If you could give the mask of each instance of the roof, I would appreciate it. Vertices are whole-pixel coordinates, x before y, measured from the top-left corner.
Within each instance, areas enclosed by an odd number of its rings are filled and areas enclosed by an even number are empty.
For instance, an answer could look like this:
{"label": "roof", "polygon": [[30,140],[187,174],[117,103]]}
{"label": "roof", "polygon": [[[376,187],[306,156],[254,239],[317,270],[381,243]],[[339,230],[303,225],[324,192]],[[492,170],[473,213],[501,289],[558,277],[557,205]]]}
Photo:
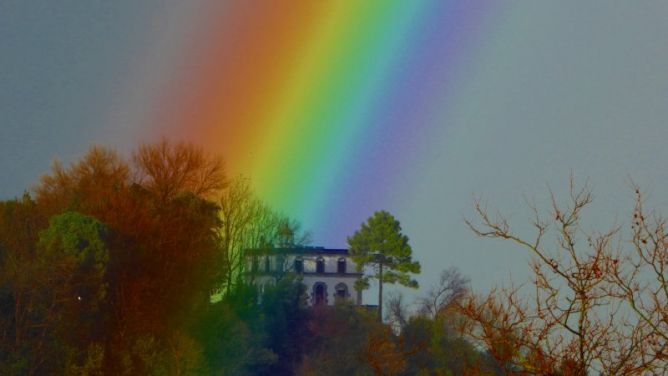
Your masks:
{"label": "roof", "polygon": [[285,248],[280,248],[258,249],[249,250],[249,253],[256,253],[261,254],[270,253],[278,254],[276,253],[285,254],[301,254],[308,255],[306,254],[339,255],[349,255],[348,249],[340,249],[320,247],[304,246],[303,247]]}

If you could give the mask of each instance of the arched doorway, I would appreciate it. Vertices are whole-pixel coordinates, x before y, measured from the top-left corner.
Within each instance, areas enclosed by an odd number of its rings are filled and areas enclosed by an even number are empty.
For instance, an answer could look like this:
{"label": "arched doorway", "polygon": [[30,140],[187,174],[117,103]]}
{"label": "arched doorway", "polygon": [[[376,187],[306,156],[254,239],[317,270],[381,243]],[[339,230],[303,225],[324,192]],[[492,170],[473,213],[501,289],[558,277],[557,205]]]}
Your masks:
{"label": "arched doorway", "polygon": [[314,284],[313,289],[313,301],[314,305],[322,305],[327,303],[327,287],[325,283],[321,282],[318,282]]}

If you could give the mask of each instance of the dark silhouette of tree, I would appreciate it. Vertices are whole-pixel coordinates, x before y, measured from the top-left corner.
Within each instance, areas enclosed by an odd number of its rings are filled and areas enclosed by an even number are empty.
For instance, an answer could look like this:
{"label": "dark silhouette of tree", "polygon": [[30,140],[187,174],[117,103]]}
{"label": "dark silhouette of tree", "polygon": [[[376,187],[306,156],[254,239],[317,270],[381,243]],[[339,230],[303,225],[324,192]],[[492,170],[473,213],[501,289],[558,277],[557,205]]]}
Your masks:
{"label": "dark silhouette of tree", "polygon": [[396,283],[413,288],[418,288],[418,283],[409,275],[420,273],[420,262],[412,260],[412,250],[408,242],[408,237],[402,234],[400,223],[389,213],[385,211],[378,211],[372,216],[347,240],[352,258],[356,264],[358,271],[363,271],[366,266],[373,266],[374,274],[370,276],[366,275],[355,283],[356,290],[368,288],[370,277],[379,280],[379,296],[378,317],[382,322],[383,292],[383,283]]}
{"label": "dark silhouette of tree", "polygon": [[[333,307],[319,306],[312,310],[312,316],[307,325],[309,336],[305,348],[302,361],[298,369],[297,375],[331,375],[374,374],[374,368],[383,369],[383,359],[391,358],[397,361],[387,367],[403,366],[402,359],[396,359],[399,352],[394,342],[395,338],[388,327],[379,322],[373,313],[347,303],[343,303]],[[374,353],[374,345],[384,344],[383,348]]]}
{"label": "dark silhouette of tree", "polygon": [[41,213],[27,192],[21,199],[0,202],[0,373],[35,374],[44,369],[48,369],[50,362],[49,354],[55,350],[51,345],[51,337],[44,332],[44,302],[43,295],[45,287],[40,280],[43,274],[42,265],[38,258],[37,245],[40,231],[48,226],[48,218]]}

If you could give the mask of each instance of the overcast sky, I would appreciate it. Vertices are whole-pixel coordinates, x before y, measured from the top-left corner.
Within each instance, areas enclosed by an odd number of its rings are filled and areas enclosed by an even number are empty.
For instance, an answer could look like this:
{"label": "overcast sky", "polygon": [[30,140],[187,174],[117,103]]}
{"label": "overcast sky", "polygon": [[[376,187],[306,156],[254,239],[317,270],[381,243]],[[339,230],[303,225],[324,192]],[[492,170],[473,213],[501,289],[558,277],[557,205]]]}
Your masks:
{"label": "overcast sky", "polygon": [[[414,198],[388,209],[399,217],[423,264],[422,284],[432,283],[441,269],[455,265],[474,280],[474,287],[481,288],[505,281],[511,273],[520,282],[527,280],[527,253],[502,243],[477,239],[463,226],[462,217],[472,215],[471,195],[478,194],[510,216],[514,223],[527,223],[528,213],[523,208],[523,195],[545,202],[548,183],[558,195],[564,195],[571,169],[580,183],[588,177],[595,192],[595,203],[586,223],[602,231],[614,223],[624,223],[633,206],[630,178],[643,186],[650,204],[665,211],[668,206],[668,147],[668,3],[660,1],[517,1],[498,7],[500,13],[491,15],[482,46],[469,63],[475,65],[447,115],[448,127],[443,127],[442,144],[424,151],[431,154],[431,164],[417,166],[407,178],[416,183],[402,193]],[[84,152],[91,143],[111,144],[126,152],[135,146],[136,140],[149,136],[134,123],[142,120],[142,108],[151,105],[152,98],[128,85],[132,79],[143,80],[143,89],[159,83],[160,62],[170,60],[191,26],[193,6],[179,6],[177,0],[125,1],[0,1],[0,200],[22,194],[48,167],[54,155],[68,161]],[[148,55],[155,70],[145,70]]]}

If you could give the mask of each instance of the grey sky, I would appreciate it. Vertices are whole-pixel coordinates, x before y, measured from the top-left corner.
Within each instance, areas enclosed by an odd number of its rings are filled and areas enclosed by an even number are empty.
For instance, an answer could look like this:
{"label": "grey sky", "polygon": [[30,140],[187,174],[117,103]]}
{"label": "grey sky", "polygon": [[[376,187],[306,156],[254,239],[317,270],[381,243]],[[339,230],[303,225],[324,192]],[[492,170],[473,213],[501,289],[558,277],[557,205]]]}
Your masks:
{"label": "grey sky", "polygon": [[579,183],[588,178],[594,190],[595,201],[587,221],[591,229],[605,230],[614,223],[625,222],[633,207],[633,193],[629,184],[631,178],[646,190],[649,204],[665,212],[668,207],[668,170],[665,166],[668,156],[668,12],[667,2],[577,1],[542,2],[526,1],[503,7],[504,13],[495,15],[486,44],[473,63],[478,65],[458,99],[459,105],[447,117],[449,124],[443,135],[444,145],[431,151],[434,162],[411,178],[421,182],[413,194],[416,200],[397,210],[417,249],[427,249],[443,258],[441,263],[424,262],[424,281],[435,280],[437,271],[453,264],[472,278],[476,287],[482,288],[508,280],[510,273],[517,282],[526,282],[528,253],[501,241],[476,239],[464,226],[462,216],[472,216],[472,194],[478,194],[512,218],[521,234],[527,234],[528,214],[522,196],[535,197],[539,206],[548,207],[547,183],[559,197],[566,198],[569,174],[572,169]]}
{"label": "grey sky", "polygon": [[[668,205],[668,170],[664,167],[668,158],[668,28],[668,1],[516,1],[498,7],[500,13],[491,15],[483,46],[470,61],[472,75],[465,78],[455,106],[448,109],[442,143],[429,150],[433,163],[417,167],[409,178],[416,183],[409,194],[416,199],[388,209],[400,219],[423,264],[422,284],[435,282],[439,270],[455,265],[480,288],[504,281],[511,273],[520,283],[526,280],[527,253],[501,243],[476,239],[463,225],[462,216],[471,215],[471,195],[477,192],[520,224],[528,222],[521,195],[533,197],[544,204],[548,182],[559,196],[564,194],[570,169],[581,182],[589,176],[596,197],[590,223],[601,231],[616,221],[623,222],[633,205],[628,179],[632,178],[646,189],[651,204],[665,210]],[[0,0],[0,172],[0,200],[14,197],[39,178],[56,155],[67,161],[85,151],[92,142],[114,145],[122,151],[130,150],[145,134],[136,125],[152,102],[147,93],[160,85],[160,76],[170,69],[164,64],[179,50],[195,7],[175,4],[179,1],[20,1]],[[145,92],[132,91],[131,82],[142,79]]]}
{"label": "grey sky", "polygon": [[91,143],[113,145],[123,152],[135,146],[138,138],[146,137],[138,122],[153,99],[146,95],[166,69],[164,64],[179,46],[183,37],[188,31],[187,22],[197,2],[188,2],[188,7],[175,0],[61,1],[26,1],[0,0],[0,130],[0,168],[4,176],[0,184],[0,198],[9,198],[18,195],[48,169],[55,155],[67,162],[86,151]]}

